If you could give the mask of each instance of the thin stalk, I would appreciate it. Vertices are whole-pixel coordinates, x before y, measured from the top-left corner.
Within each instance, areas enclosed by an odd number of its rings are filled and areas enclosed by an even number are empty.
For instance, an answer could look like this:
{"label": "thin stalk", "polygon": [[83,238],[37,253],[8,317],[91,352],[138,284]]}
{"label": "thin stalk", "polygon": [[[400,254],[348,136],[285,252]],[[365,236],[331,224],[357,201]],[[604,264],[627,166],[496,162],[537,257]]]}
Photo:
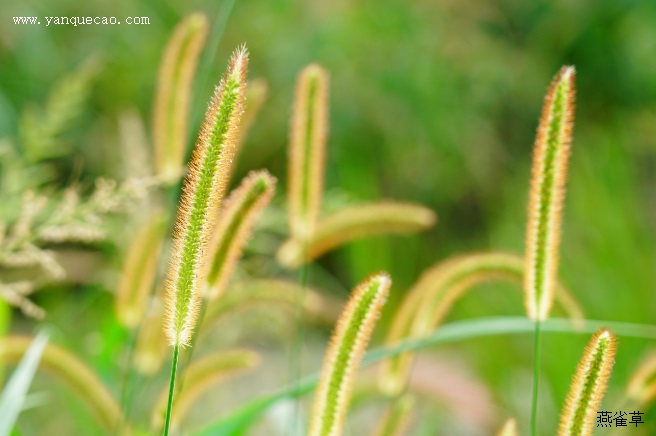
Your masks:
{"label": "thin stalk", "polygon": [[163,434],[164,436],[168,436],[171,416],[174,389],[177,370],[178,359],[179,351],[179,345],[175,345],[174,348],[173,360],[171,374],[170,379],[170,383],[165,423]]}
{"label": "thin stalk", "polygon": [[540,373],[539,368],[540,359],[541,331],[541,323],[539,320],[535,322],[535,331],[534,335],[535,339],[534,344],[534,377],[533,384],[532,407],[531,421],[532,425],[532,436],[536,436],[538,426],[537,421],[539,381],[539,377]]}
{"label": "thin stalk", "polygon": [[[290,358],[291,378],[291,383],[301,378],[302,368],[302,350],[304,337],[303,308],[303,303],[308,285],[309,273],[309,263],[305,261],[299,273],[299,280],[300,288],[295,292],[294,311],[294,322],[297,327],[296,336],[293,340]],[[290,434],[296,434],[300,410],[298,401],[294,401],[293,406],[292,421],[292,429]],[[307,249],[307,239],[304,243]]]}

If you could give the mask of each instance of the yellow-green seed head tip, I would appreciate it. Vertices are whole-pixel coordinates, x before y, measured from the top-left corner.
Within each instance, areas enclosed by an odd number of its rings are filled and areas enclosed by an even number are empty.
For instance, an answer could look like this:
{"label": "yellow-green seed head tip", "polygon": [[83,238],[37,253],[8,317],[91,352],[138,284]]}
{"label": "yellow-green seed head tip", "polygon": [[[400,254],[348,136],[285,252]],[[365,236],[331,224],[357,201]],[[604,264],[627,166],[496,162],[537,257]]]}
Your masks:
{"label": "yellow-green seed head tip", "polygon": [[292,236],[300,239],[304,239],[310,236],[313,232],[319,213],[323,191],[323,178],[324,174],[326,141],[328,132],[328,92],[329,82],[327,72],[317,64],[312,64],[303,69],[299,74],[297,81],[290,133],[288,188],[290,228]]}
{"label": "yellow-green seed head tip", "polygon": [[356,371],[361,361],[375,325],[387,297],[391,283],[390,277],[385,273],[379,273],[364,281],[355,288],[338,321],[325,357],[317,390],[315,396],[311,423],[309,432],[309,436],[341,435]]}
{"label": "yellow-green seed head tip", "polygon": [[167,294],[165,324],[165,330],[170,343],[176,346],[185,346],[189,344],[195,325],[200,303],[201,288],[204,283],[204,265],[207,255],[207,248],[211,235],[217,211],[223,198],[235,151],[244,94],[248,58],[246,49],[243,45],[233,54],[227,71],[215,91],[214,96],[209,106],[189,167],[183,190],[173,242],[174,247],[167,284]]}
{"label": "yellow-green seed head tip", "polygon": [[612,331],[602,328],[596,332],[588,343],[573,379],[561,417],[558,436],[568,436],[591,435],[595,425],[596,417],[610,377],[616,351],[616,338]]}
{"label": "yellow-green seed head tip", "polygon": [[526,240],[526,253],[525,302],[528,315],[532,320],[546,320],[553,301],[555,280],[557,276],[561,221],[561,213],[564,201],[567,168],[574,114],[575,85],[574,87],[575,71],[573,67],[562,67],[552,82],[545,97],[534,148],[532,173],[530,186]]}

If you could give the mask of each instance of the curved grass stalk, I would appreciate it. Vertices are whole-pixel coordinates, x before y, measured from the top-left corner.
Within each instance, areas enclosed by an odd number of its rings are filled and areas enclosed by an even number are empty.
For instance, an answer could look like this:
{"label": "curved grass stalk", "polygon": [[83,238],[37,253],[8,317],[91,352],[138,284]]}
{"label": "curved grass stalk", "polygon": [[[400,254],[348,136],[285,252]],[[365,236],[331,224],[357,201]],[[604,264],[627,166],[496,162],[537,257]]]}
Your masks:
{"label": "curved grass stalk", "polygon": [[407,394],[395,400],[388,408],[382,420],[374,433],[376,436],[402,436],[406,434],[412,421],[415,404],[414,396]]}
{"label": "curved grass stalk", "polygon": [[142,321],[146,303],[156,277],[158,261],[164,237],[164,226],[166,222],[162,214],[156,214],[150,219],[144,223],[137,233],[128,251],[115,297],[115,310],[118,320],[123,326],[132,329],[138,326]]}
{"label": "curved grass stalk", "polygon": [[[49,342],[45,347],[41,358],[40,367],[48,370],[67,384],[80,398],[85,405],[89,407],[104,427],[110,432],[114,432],[123,421],[123,415],[117,402],[104,384],[88,366],[68,351]],[[32,337],[12,336],[0,337],[0,361],[18,363],[33,341]]]}
{"label": "curved grass stalk", "polygon": [[353,292],[337,324],[324,360],[319,383],[315,397],[310,427],[308,435],[317,436],[338,435],[342,433],[343,424],[350,399],[350,394],[356,370],[359,366],[377,319],[387,298],[391,282],[390,278],[385,272],[372,276],[358,285]]}
{"label": "curved grass stalk", "polygon": [[169,397],[164,434],[168,434],[179,349],[190,344],[199,311],[201,289],[204,279],[202,266],[207,256],[206,246],[209,241],[214,224],[213,220],[223,197],[234,154],[239,122],[242,111],[248,56],[245,46],[240,48],[233,54],[228,69],[216,90],[207,112],[190,165],[190,170],[185,181],[173,242],[174,246],[168,278],[165,317],[165,331],[170,344],[174,347],[169,392]]}
{"label": "curved grass stalk", "polygon": [[210,300],[215,299],[221,295],[232,275],[235,266],[252,231],[256,221],[263,210],[268,204],[274,192],[276,180],[266,171],[252,172],[243,180],[241,184],[228,198],[221,209],[221,213],[209,246],[211,262],[207,276],[207,296]]}
{"label": "curved grass stalk", "polygon": [[[269,307],[274,306],[282,306],[294,310],[297,303],[297,296],[302,287],[298,283],[280,279],[255,279],[233,284],[221,298],[208,302],[204,323],[206,327],[217,321],[224,315],[234,313],[241,309],[260,304],[265,304]],[[303,287],[302,309],[305,314],[303,318],[307,321],[314,321],[332,325],[336,321],[340,314],[342,302],[327,296],[311,288]],[[210,329],[202,329],[207,332]]]}
{"label": "curved grass stalk", "polygon": [[595,333],[589,342],[575,374],[561,416],[558,435],[563,436],[568,435],[575,436],[592,434],[598,409],[600,405],[610,377],[616,351],[616,339],[614,333],[607,329],[602,328]]}
{"label": "curved grass stalk", "polygon": [[517,425],[517,421],[513,418],[509,418],[504,425],[497,434],[497,436],[519,436],[518,428]]}
{"label": "curved grass stalk", "polygon": [[553,285],[557,277],[558,257],[558,249],[560,241],[561,215],[564,200],[567,164],[570,151],[572,124],[573,126],[575,89],[574,84],[575,71],[573,67],[563,67],[555,77],[546,95],[535,143],[528,209],[529,213],[527,228],[526,249],[526,275],[525,279],[526,305],[528,316],[535,321],[543,321],[547,319],[553,298]]}
{"label": "curved grass stalk", "polygon": [[643,406],[648,405],[656,399],[656,352],[652,351],[642,362],[630,378],[625,395],[627,399]]}
{"label": "curved grass stalk", "polygon": [[328,74],[323,68],[316,64],[312,64],[303,69],[299,74],[297,81],[290,134],[289,161],[288,177],[289,181],[288,197],[289,205],[289,218],[290,232],[293,237],[303,240],[313,233],[314,225],[318,218],[323,190],[323,184],[326,142],[328,126]]}
{"label": "curved grass stalk", "polygon": [[[171,428],[177,429],[189,410],[200,396],[220,382],[257,366],[260,361],[260,357],[255,351],[235,349],[233,350],[216,352],[196,361],[186,369],[184,377],[183,390],[178,392],[174,403],[175,411],[171,418]],[[167,404],[168,389],[162,391],[152,413],[151,422],[153,428],[160,428],[164,423],[164,415]]]}
{"label": "curved grass stalk", "polygon": [[207,18],[202,14],[196,13],[190,15],[176,27],[166,47],[160,66],[153,112],[153,136],[155,160],[157,174],[165,180],[176,181],[180,176],[187,148],[192,84],[198,62],[199,56],[206,39],[208,28]]}
{"label": "curved grass stalk", "polygon": [[[403,338],[416,338],[425,336],[438,327],[455,302],[471,289],[482,283],[498,280],[521,284],[523,280],[525,263],[523,258],[514,254],[498,252],[459,255],[440,262],[425,271],[407,294],[396,313],[386,339],[386,343],[393,343]],[[404,389],[413,358],[409,352],[384,363],[380,384],[382,392],[389,396],[396,396]],[[583,313],[581,307],[562,284],[556,281],[556,297],[566,314],[573,319],[576,324],[580,326],[583,320]]]}
{"label": "curved grass stalk", "polygon": [[436,215],[432,210],[420,205],[396,202],[382,202],[349,207],[333,214],[318,222],[313,232],[306,241],[293,237],[285,241],[277,252],[277,259],[280,264],[288,268],[297,268],[329,251],[354,240],[374,235],[397,233],[410,233],[428,229],[436,223]]}

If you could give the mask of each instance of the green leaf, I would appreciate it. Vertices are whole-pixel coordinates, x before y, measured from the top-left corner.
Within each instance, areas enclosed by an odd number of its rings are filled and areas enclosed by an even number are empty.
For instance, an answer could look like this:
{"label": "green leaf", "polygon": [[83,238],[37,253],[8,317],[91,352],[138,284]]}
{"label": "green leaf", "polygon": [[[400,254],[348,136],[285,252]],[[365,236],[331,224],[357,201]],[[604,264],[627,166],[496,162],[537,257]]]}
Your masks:
{"label": "green leaf", "polygon": [[37,335],[26,352],[7,384],[0,398],[0,436],[6,436],[10,434],[23,406],[26,396],[48,340],[48,335],[42,332]]}

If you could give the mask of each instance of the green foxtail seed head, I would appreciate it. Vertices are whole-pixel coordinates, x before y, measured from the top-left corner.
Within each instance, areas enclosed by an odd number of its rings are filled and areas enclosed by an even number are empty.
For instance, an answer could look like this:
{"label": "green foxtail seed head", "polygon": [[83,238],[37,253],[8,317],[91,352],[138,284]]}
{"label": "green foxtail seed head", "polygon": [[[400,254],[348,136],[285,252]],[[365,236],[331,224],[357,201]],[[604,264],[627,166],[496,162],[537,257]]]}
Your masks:
{"label": "green foxtail seed head", "polygon": [[[493,281],[505,281],[521,284],[523,280],[525,263],[523,258],[514,254],[498,252],[474,253],[455,256],[439,262],[424,272],[419,279],[406,294],[398,311],[396,311],[385,342],[390,345],[406,338],[420,338],[433,332],[448,313],[455,302],[470,290],[483,283]],[[380,380],[381,391],[388,396],[398,396],[405,387],[413,359],[413,353],[407,352],[386,360],[382,367],[383,371]],[[569,317],[579,324],[583,323],[583,312],[578,303],[561,283],[556,282],[556,299]]]}
{"label": "green foxtail seed head", "polygon": [[285,241],[281,246],[276,255],[279,263],[287,268],[297,268],[331,250],[354,240],[373,235],[399,233],[399,234],[416,232],[429,228],[435,224],[437,218],[433,211],[421,205],[389,201],[385,202],[352,206],[337,212],[319,221],[316,226],[313,233],[305,240],[293,237]]}
{"label": "green foxtail seed head", "polygon": [[514,418],[509,418],[504,425],[497,434],[497,436],[517,436],[519,435],[518,431],[517,422]]}
{"label": "green foxtail seed head", "polygon": [[185,346],[189,344],[195,324],[200,302],[201,287],[204,283],[203,266],[206,256],[206,248],[219,204],[223,197],[233,158],[235,141],[242,109],[242,104],[248,59],[245,46],[238,49],[232,56],[229,67],[216,90],[209,108],[196,145],[185,182],[174,237],[174,246],[167,284],[167,293],[165,317],[165,329],[170,345]]}
{"label": "green foxtail seed head", "polygon": [[220,210],[220,215],[209,246],[211,261],[207,278],[207,295],[209,299],[214,299],[221,295],[232,275],[235,265],[241,254],[246,243],[252,232],[255,222],[272,197],[275,189],[275,179],[266,171],[260,171],[250,173],[236,190],[232,192]]}
{"label": "green foxtail seed head", "polygon": [[315,223],[318,217],[323,191],[323,182],[325,159],[325,153],[328,123],[328,74],[323,68],[316,64],[312,64],[303,69],[298,76],[293,111],[290,134],[289,161],[289,193],[288,191],[290,226],[291,235],[300,239],[304,239],[312,234]]}
{"label": "green foxtail seed head", "polygon": [[[193,362],[185,371],[183,382],[178,386],[183,386],[182,391],[176,396],[171,423],[172,428],[178,427],[197,399],[204,393],[226,379],[252,369],[260,363],[260,357],[256,352],[246,349],[232,349],[213,353]],[[161,391],[150,421],[153,428],[161,428],[164,423],[164,415],[166,410],[168,391],[168,387]]]}
{"label": "green foxtail seed head", "polygon": [[[44,348],[39,367],[48,370],[68,385],[80,398],[84,404],[92,410],[100,422],[109,433],[113,433],[123,421],[123,417],[120,407],[109,390],[91,369],[70,352],[50,342]],[[4,363],[18,363],[24,355],[32,342],[33,338],[24,336],[6,336],[0,339],[0,361]]]}
{"label": "green foxtail seed head", "polygon": [[207,18],[202,14],[196,13],[189,16],[176,27],[166,47],[160,67],[153,113],[153,136],[155,160],[157,174],[167,180],[174,182],[179,178],[187,150],[192,83],[198,63],[198,59],[206,38],[208,27]]}
{"label": "green foxtail seed head", "polygon": [[134,328],[141,324],[147,301],[156,277],[159,256],[163,241],[165,220],[163,214],[155,214],[142,225],[129,248],[116,293],[115,302],[115,309],[119,323],[128,328]]}
{"label": "green foxtail seed head", "polygon": [[600,329],[592,337],[586,348],[582,359],[579,364],[571,385],[561,417],[558,433],[559,436],[568,436],[591,435],[594,427],[597,414],[610,377],[616,351],[616,337],[609,329]]}
{"label": "green foxtail seed head", "polygon": [[387,298],[392,279],[385,273],[380,273],[370,277],[355,288],[337,324],[326,354],[315,396],[309,433],[310,436],[336,436],[341,434],[356,370],[364,354],[376,321]]}
{"label": "green foxtail seed head", "polygon": [[553,300],[553,289],[558,267],[558,251],[560,240],[561,214],[564,199],[567,164],[569,154],[574,113],[575,85],[574,87],[575,72],[574,67],[563,67],[554,79],[546,94],[534,149],[533,163],[528,208],[528,219],[526,239],[526,272],[525,283],[526,307],[529,318],[537,321],[546,320]]}

